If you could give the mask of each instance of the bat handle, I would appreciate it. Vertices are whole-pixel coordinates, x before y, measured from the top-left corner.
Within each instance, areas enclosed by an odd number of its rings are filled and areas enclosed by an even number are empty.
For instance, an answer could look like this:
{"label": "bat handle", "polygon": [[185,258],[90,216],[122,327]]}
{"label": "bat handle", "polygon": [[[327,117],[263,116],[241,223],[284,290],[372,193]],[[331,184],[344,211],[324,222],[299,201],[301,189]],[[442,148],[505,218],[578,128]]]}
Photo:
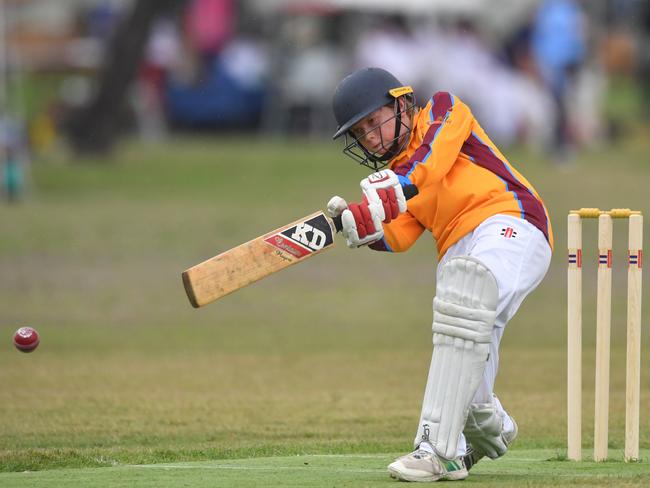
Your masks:
{"label": "bat handle", "polygon": [[[417,195],[419,192],[418,188],[414,185],[407,185],[403,186],[403,190],[406,200],[408,200]],[[342,229],[341,215],[333,218],[334,225],[336,230],[336,232],[340,232]]]}

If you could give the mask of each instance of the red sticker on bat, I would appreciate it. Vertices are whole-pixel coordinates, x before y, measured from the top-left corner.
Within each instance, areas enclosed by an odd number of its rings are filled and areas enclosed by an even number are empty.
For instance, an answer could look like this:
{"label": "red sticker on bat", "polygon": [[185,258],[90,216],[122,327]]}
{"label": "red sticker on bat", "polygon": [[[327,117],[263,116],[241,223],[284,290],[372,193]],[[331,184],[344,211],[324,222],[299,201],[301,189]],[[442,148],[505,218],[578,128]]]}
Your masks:
{"label": "red sticker on bat", "polygon": [[307,255],[312,253],[313,251],[306,248],[298,244],[287,238],[281,234],[275,234],[265,239],[265,243],[266,242],[277,248],[294,256],[299,259]]}

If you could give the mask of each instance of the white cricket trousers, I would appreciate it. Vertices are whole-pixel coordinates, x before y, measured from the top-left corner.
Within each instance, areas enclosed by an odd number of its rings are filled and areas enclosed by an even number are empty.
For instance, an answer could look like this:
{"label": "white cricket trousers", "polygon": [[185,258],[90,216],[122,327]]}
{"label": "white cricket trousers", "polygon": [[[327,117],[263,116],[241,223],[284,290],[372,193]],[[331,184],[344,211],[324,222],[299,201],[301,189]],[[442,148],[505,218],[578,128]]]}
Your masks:
{"label": "white cricket trousers", "polygon": [[[498,349],[506,325],[515,314],[526,297],[539,285],[549,268],[551,257],[550,245],[541,231],[526,220],[504,215],[497,215],[487,219],[473,231],[462,238],[448,249],[438,264],[438,280],[441,268],[447,260],[459,256],[471,256],[481,261],[493,274],[497,281],[499,296],[495,326],[492,336],[489,356],[483,378],[473,399],[473,403],[494,403],[504,414],[504,431],[512,431],[513,427],[512,420],[493,393],[494,384],[498,369],[499,356]],[[461,434],[457,455],[463,455],[466,450],[465,437]]]}

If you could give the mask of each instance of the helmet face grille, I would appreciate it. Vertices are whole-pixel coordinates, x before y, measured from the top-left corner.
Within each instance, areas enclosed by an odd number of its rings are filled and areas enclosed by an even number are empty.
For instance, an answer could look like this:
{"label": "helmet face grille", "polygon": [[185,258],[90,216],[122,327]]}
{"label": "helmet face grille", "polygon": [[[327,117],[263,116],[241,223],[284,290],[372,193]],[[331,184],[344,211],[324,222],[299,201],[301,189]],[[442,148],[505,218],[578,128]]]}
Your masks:
{"label": "helmet face grille", "polygon": [[[395,100],[394,115],[365,133],[356,137],[349,130],[345,134],[345,145],[343,149],[343,153],[354,160],[358,163],[369,168],[374,171],[378,171],[384,167],[396,156],[401,152],[408,143],[410,138],[411,128],[403,122],[402,115],[411,111],[415,104],[413,96],[404,96],[406,103],[402,111],[399,107],[399,100]],[[377,130],[379,131],[381,146],[380,150],[372,152],[365,148],[360,141],[369,133]],[[395,133],[392,139],[384,140],[380,128],[392,120],[395,120]],[[402,143],[403,144],[399,144],[400,135],[406,134]]]}
{"label": "helmet face grille", "polygon": [[387,165],[389,161],[380,161],[377,154],[370,153],[353,137],[345,133],[345,146],[343,150],[343,153],[360,164],[369,168],[376,172]]}

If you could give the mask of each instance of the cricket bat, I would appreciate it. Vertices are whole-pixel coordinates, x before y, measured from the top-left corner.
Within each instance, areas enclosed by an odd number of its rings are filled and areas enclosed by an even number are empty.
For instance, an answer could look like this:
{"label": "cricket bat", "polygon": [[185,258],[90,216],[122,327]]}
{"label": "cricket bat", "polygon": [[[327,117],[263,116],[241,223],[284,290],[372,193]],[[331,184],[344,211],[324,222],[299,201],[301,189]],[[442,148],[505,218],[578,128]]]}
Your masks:
{"label": "cricket bat", "polygon": [[[247,242],[200,263],[184,271],[182,277],[186,293],[193,307],[199,308],[276,272],[307,259],[334,246],[334,234],[341,230],[341,217],[332,219],[323,212],[319,211]],[[414,196],[419,192],[413,184],[403,187],[406,200]]]}

